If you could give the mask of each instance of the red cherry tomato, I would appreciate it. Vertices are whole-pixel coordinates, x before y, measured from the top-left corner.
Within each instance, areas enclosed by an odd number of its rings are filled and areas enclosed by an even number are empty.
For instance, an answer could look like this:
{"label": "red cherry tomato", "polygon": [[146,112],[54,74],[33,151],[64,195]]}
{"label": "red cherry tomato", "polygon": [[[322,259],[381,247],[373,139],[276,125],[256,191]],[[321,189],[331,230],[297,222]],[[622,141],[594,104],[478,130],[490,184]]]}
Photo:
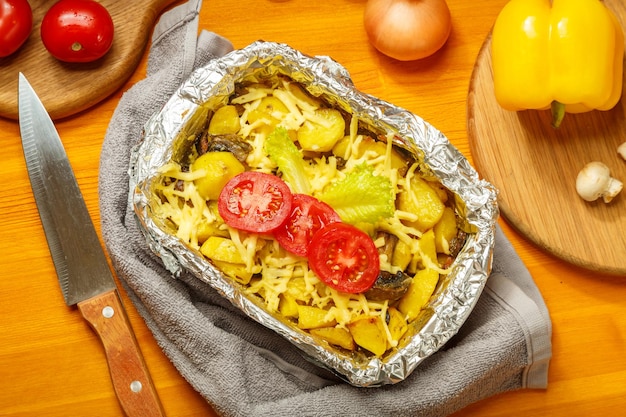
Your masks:
{"label": "red cherry tomato", "polygon": [[112,46],[114,34],[114,26],[111,16],[105,7],[93,0],[60,0],[51,7],[43,18],[41,26],[41,38],[46,49],[57,59],[67,62],[90,62],[98,59],[105,55]]}
{"label": "red cherry tomato", "polygon": [[322,202],[311,196],[303,194],[294,194],[291,212],[287,220],[274,231],[274,236],[281,246],[288,251],[301,256],[307,256],[309,244],[315,232],[316,232],[328,223],[341,221],[339,215],[327,204]]}
{"label": "red cherry tomato", "polygon": [[21,47],[28,38],[32,29],[33,21],[32,10],[27,0],[0,0],[0,57],[6,57],[14,53]]}
{"label": "red cherry tomato", "polygon": [[368,290],[375,283],[380,271],[380,263],[378,251],[373,241],[367,234],[353,226],[345,223],[330,223],[315,233],[309,247],[308,255],[309,265],[319,278],[330,287],[343,292],[352,293],[360,293]]}
{"label": "red cherry tomato", "polygon": [[287,184],[281,179],[273,175],[254,171],[247,171],[233,177],[223,188],[218,199],[218,210],[226,224],[234,228],[249,232],[264,233],[271,232],[283,223],[288,217],[291,210],[293,196]]}

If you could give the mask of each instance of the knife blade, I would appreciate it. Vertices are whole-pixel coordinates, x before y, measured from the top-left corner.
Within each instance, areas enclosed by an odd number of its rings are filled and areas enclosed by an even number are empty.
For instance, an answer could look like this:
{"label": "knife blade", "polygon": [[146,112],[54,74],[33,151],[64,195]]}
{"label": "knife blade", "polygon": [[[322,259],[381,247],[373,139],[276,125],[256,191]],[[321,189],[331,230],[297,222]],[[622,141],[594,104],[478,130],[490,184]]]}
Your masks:
{"label": "knife blade", "polygon": [[164,416],[164,411],[123,305],[114,279],[61,140],[47,111],[24,75],[20,72],[18,91],[19,123],[25,160],[36,203],[65,302],[69,306],[75,305],[100,338],[104,348],[114,389],[124,412],[130,416]]}

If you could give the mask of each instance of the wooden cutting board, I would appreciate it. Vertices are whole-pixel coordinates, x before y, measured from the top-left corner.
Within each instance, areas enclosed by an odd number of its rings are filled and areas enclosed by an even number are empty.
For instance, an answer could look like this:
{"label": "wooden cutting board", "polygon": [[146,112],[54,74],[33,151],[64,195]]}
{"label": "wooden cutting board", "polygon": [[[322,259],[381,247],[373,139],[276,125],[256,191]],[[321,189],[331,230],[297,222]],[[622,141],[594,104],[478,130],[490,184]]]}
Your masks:
{"label": "wooden cutting board", "polygon": [[130,76],[138,64],[152,33],[153,26],[162,11],[176,0],[136,0],[130,1],[100,0],[112,16],[115,30],[114,40],[111,50],[100,60],[90,63],[64,63],[57,60],[46,51],[40,38],[40,27],[44,14],[57,0],[29,0],[33,13],[33,29],[28,39],[21,49],[10,57],[0,58],[0,116],[17,120],[17,81],[19,72],[24,73],[53,118],[57,119],[69,116],[92,106],[116,91]]}
{"label": "wooden cutting board", "polygon": [[[586,163],[594,160],[601,161],[610,167],[612,174],[626,185],[626,163],[617,153],[617,146],[626,141],[626,93],[614,109],[605,112],[597,111],[576,115],[567,114],[559,130],[550,127],[551,117],[549,111],[507,112],[497,104],[494,96],[489,35],[480,51],[471,79],[468,98],[468,137],[474,162],[481,175],[499,189],[499,203],[502,215],[515,228],[538,246],[561,259],[589,270],[626,276],[626,188],[609,205],[601,201],[587,203],[576,194],[575,183],[578,172]],[[626,5],[619,0],[606,0],[605,4],[615,13],[623,28],[626,28]]]}

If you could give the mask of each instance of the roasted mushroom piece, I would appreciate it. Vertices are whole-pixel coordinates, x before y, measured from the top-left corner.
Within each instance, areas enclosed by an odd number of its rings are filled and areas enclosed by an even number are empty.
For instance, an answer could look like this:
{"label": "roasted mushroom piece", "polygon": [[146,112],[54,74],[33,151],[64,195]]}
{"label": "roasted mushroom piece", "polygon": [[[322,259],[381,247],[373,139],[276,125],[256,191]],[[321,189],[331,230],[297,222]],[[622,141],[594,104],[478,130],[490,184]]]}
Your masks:
{"label": "roasted mushroom piece", "polygon": [[399,271],[394,274],[387,271],[381,271],[373,286],[365,293],[366,298],[373,301],[382,301],[387,300],[391,303],[393,303],[401,298],[406,292],[413,279],[402,271]]}
{"label": "roasted mushroom piece", "polygon": [[199,155],[209,152],[231,152],[239,162],[244,163],[252,150],[252,146],[248,142],[244,141],[241,137],[235,134],[230,134],[214,135],[207,133],[198,139],[196,146]]}

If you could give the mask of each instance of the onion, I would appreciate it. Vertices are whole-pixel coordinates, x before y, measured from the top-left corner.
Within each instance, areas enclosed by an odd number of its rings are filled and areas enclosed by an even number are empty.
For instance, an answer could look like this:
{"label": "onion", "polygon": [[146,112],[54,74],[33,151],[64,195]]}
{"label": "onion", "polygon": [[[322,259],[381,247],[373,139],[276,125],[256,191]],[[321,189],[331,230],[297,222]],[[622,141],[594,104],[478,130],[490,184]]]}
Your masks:
{"label": "onion", "polygon": [[364,26],[370,43],[380,52],[397,60],[406,61],[421,59],[432,55],[444,45],[448,38],[452,28],[450,11],[445,0],[369,0],[365,6],[364,17]]}

